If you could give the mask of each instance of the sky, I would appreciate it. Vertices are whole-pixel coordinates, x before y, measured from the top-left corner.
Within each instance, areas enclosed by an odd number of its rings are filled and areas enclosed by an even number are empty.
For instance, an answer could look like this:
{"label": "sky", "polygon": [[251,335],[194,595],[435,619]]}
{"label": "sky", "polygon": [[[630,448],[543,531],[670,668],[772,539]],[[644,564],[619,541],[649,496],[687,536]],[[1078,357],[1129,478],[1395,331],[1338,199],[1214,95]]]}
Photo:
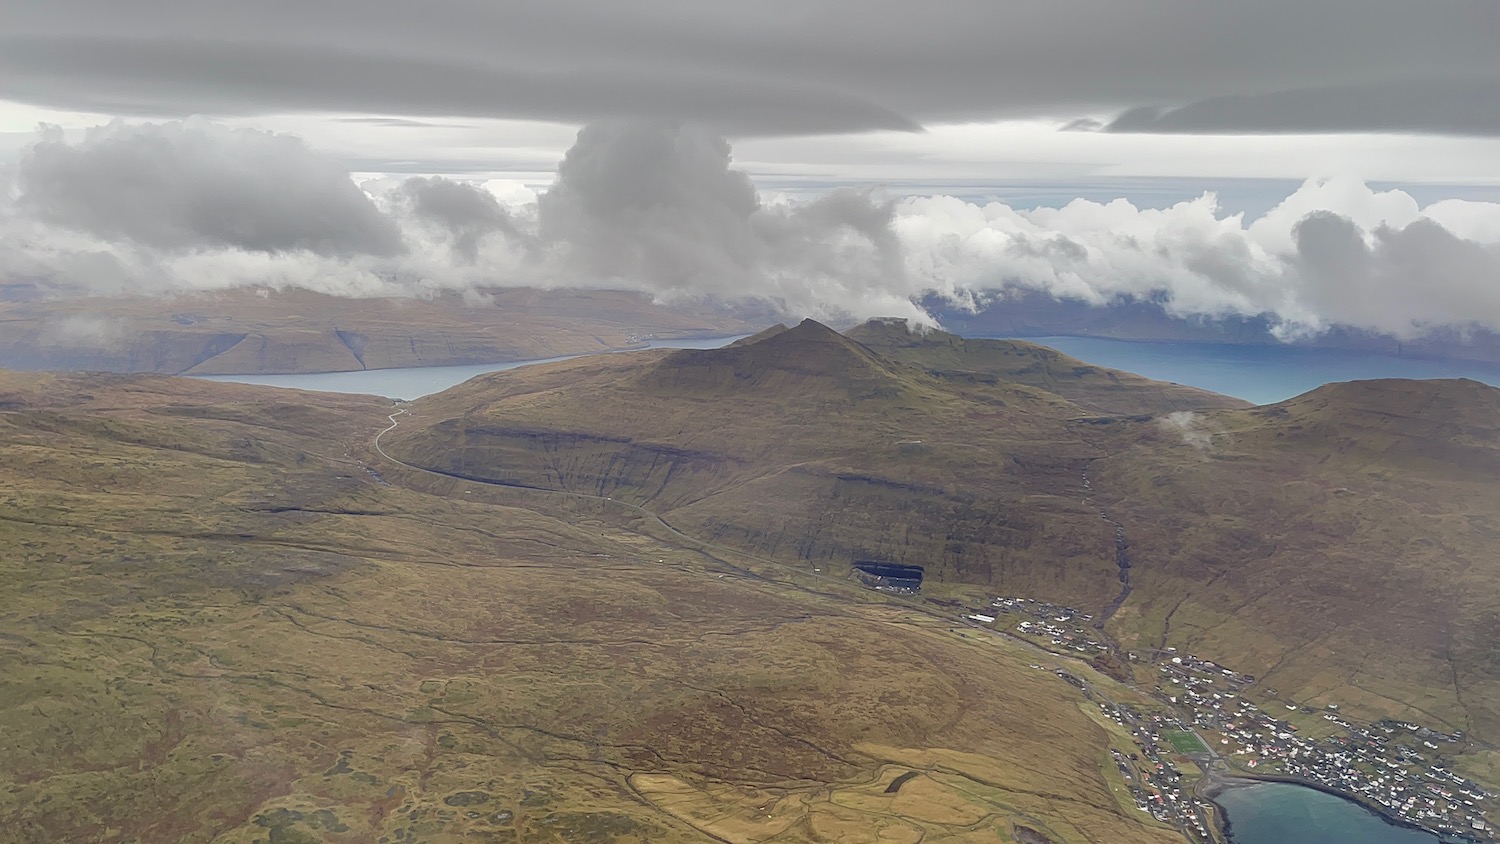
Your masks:
{"label": "sky", "polygon": [[976,304],[1016,287],[1103,304],[1118,296],[1148,297],[1183,315],[1270,314],[1290,336],[1341,323],[1409,336],[1440,325],[1500,328],[1500,17],[1497,0],[1413,4],[1388,0],[1280,0],[1211,4],[1181,0],[703,2],[562,0],[542,4],[467,0],[286,2],[15,0],[0,7],[0,282],[23,280],[59,293],[159,293],[240,285],[309,286],[344,295],[417,295],[511,284],[633,287],[662,297],[767,300],[792,316],[925,316],[913,302],[930,293]]}

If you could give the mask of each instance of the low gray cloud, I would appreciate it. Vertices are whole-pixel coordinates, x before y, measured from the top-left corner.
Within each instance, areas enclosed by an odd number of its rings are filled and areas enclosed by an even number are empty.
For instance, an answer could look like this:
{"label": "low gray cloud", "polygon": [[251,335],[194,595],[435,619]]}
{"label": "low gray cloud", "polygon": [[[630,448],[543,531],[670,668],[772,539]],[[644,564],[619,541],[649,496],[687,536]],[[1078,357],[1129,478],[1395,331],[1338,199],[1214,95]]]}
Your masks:
{"label": "low gray cloud", "polygon": [[1158,423],[1167,430],[1178,435],[1184,444],[1206,454],[1213,449],[1213,432],[1206,427],[1204,418],[1190,411],[1176,411],[1157,418]]}
{"label": "low gray cloud", "polygon": [[27,152],[18,165],[19,206],[38,220],[78,230],[106,240],[125,239],[146,246],[168,249],[235,248],[253,252],[310,251],[321,255],[396,254],[403,250],[400,230],[350,181],[347,171],[289,136],[203,124],[182,123],[130,125],[118,121],[89,131],[80,143],[68,143],[58,130],[49,131]]}
{"label": "low gray cloud", "polygon": [[42,342],[86,348],[117,349],[129,336],[130,328],[127,322],[117,318],[92,314],[77,314],[50,319],[41,326],[38,336]]}
{"label": "low gray cloud", "polygon": [[587,126],[559,166],[554,185],[538,197],[523,191],[504,203],[481,184],[441,178],[382,179],[357,188],[348,173],[293,138],[227,130],[200,122],[100,128],[72,144],[50,130],[38,139],[15,173],[1,173],[0,208],[0,283],[21,281],[59,294],[205,290],[248,285],[303,287],[342,296],[428,295],[441,290],[473,291],[498,285],[613,287],[646,291],[662,298],[763,303],[787,316],[927,318],[915,303],[934,295],[964,307],[1023,290],[1100,306],[1125,300],[1156,303],[1179,317],[1265,316],[1286,336],[1302,335],[1340,324],[1412,338],[1438,328],[1500,327],[1500,203],[1449,200],[1424,206],[1408,194],[1344,179],[1310,180],[1258,219],[1223,213],[1212,194],[1158,208],[1077,199],[1061,207],[1018,208],[939,195],[898,199],[844,188],[797,200],[764,195],[734,163],[730,144],[715,132],[674,121],[618,121]]}
{"label": "low gray cloud", "polygon": [[874,300],[905,315],[917,312],[901,291],[904,272],[901,247],[891,226],[895,204],[863,191],[837,190],[810,202],[784,205],[765,204],[747,174],[733,167],[729,142],[703,128],[672,123],[628,121],[586,126],[558,168],[557,180],[538,200],[539,236],[571,278],[644,287],[661,295],[764,299],[801,313],[847,313],[852,304],[863,313]]}
{"label": "low gray cloud", "polygon": [[399,192],[413,217],[441,230],[447,238],[455,255],[470,265],[478,260],[480,241],[494,234],[518,239],[521,234],[510,214],[500,204],[493,194],[478,186],[441,177],[411,177],[402,182]]}
{"label": "low gray cloud", "polygon": [[487,2],[431,0],[418,6],[396,0],[326,0],[317,4],[82,0],[10,0],[0,10],[0,97],[37,104],[131,115],[242,114],[305,110],[387,115],[537,118],[577,123],[623,118],[692,120],[735,135],[902,129],[934,123],[1029,117],[1067,120],[1128,112],[1114,127],[1182,131],[1391,130],[1497,134],[1499,8],[1488,2],[1422,4],[1401,0],[1272,0],[1211,4],[1195,0],[1080,0],[1023,4],[957,0],[924,5],[902,0],[769,0],[754,4],[705,3],[694,0]]}
{"label": "low gray cloud", "polygon": [[1500,327],[1500,203],[1446,201],[1423,207],[1402,191],[1376,191],[1355,180],[1311,180],[1255,221],[1221,213],[1212,194],[1164,208],[1139,208],[1123,200],[1105,203],[1076,200],[1061,208],[1014,209],[999,203],[977,204],[943,196],[904,200],[896,216],[914,286],[931,289],[956,302],[982,304],[1002,291],[1038,291],[1059,299],[1102,305],[1129,301],[1158,303],[1174,316],[1216,318],[1232,316],[1267,317],[1284,336],[1306,335],[1340,324],[1412,339],[1440,327]]}
{"label": "low gray cloud", "polygon": [[1412,336],[1432,328],[1477,322],[1491,329],[1500,328],[1500,243],[1483,243],[1462,238],[1432,219],[1418,219],[1399,227],[1380,225],[1367,233],[1348,217],[1321,210],[1304,218],[1294,229],[1296,248],[1289,271],[1295,275],[1297,287],[1308,308],[1329,322],[1366,327],[1393,334]]}

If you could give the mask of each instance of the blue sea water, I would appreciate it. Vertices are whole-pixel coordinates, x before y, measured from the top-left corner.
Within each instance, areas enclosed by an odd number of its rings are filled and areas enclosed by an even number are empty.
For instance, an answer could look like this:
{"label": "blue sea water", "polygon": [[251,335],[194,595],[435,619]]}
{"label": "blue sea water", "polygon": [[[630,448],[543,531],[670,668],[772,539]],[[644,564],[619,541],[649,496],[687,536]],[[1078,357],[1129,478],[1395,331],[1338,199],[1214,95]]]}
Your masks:
{"label": "blue sea water", "polygon": [[1230,823],[1230,840],[1235,844],[1437,844],[1440,839],[1435,835],[1394,825],[1356,803],[1303,786],[1280,783],[1264,783],[1251,786],[1230,788],[1214,799],[1224,810]]}
{"label": "blue sea water", "polygon": [[[1023,338],[1056,349],[1093,364],[1137,373],[1147,377],[1194,386],[1264,404],[1284,400],[1330,382],[1378,378],[1469,378],[1500,387],[1500,366],[1448,361],[1434,361],[1285,346],[1236,346],[1224,344],[1126,341],[1085,337],[1053,336]],[[553,358],[512,363],[307,374],[206,376],[214,380],[346,393],[367,393],[408,400],[435,393],[482,374],[568,358]],[[651,345],[656,348],[717,348],[740,338],[729,337],[700,340],[661,341]]]}
{"label": "blue sea water", "polygon": [[1022,338],[1049,346],[1090,363],[1137,373],[1146,377],[1193,386],[1263,404],[1274,403],[1306,392],[1327,383],[1380,378],[1468,378],[1500,387],[1500,366],[1475,363],[1418,359],[1288,346],[1241,346],[1208,343],[1142,342],[1085,337],[1051,336]]}

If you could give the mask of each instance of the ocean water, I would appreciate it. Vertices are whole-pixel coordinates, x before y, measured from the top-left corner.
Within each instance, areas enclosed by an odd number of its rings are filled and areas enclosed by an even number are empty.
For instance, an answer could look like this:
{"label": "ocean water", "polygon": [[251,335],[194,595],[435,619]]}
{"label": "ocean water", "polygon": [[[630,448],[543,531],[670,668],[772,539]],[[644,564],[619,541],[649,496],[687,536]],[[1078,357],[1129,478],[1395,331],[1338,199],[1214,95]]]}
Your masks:
{"label": "ocean water", "polygon": [[1020,338],[1054,348],[1093,364],[1133,372],[1147,377],[1202,388],[1265,405],[1296,396],[1327,383],[1380,378],[1468,378],[1500,387],[1500,365],[1428,360],[1284,346],[1240,346],[1204,343],[1140,342],[1084,337],[1051,336]]}
{"label": "ocean water", "polygon": [[[1082,337],[1049,336],[1023,339],[1052,347],[1093,364],[1130,371],[1152,378],[1198,387],[1264,404],[1284,400],[1330,382],[1392,377],[1425,379],[1465,377],[1500,387],[1500,366],[1470,363],[1423,360],[1294,347],[1238,346],[1202,343],[1141,342]],[[409,400],[443,390],[481,374],[567,359],[563,357],[510,363],[310,374],[203,376],[212,380],[347,393],[366,393]],[[653,342],[652,348],[718,348],[740,337]]]}
{"label": "ocean water", "polygon": [[[482,374],[571,359],[575,355],[542,359],[492,364],[423,367],[345,372],[272,375],[246,375],[200,376],[205,380],[262,385],[328,392],[370,394],[396,399],[411,400],[447,389]],[[719,348],[747,335],[715,338],[653,341],[648,348],[691,348],[698,349]]]}
{"label": "ocean water", "polygon": [[1437,844],[1440,839],[1434,835],[1394,825],[1356,803],[1303,786],[1280,783],[1264,783],[1251,786],[1230,788],[1214,799],[1224,810],[1231,826],[1230,837],[1233,844]]}

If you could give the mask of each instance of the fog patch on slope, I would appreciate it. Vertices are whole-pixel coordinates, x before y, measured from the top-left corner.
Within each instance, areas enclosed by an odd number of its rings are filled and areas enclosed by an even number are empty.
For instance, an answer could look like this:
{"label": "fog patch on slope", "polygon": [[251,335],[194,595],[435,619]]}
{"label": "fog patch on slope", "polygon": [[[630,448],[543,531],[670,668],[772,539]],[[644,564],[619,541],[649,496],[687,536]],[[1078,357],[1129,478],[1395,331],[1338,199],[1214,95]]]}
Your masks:
{"label": "fog patch on slope", "polygon": [[1205,454],[1211,452],[1213,435],[1200,415],[1190,411],[1176,411],[1157,418],[1159,423],[1166,429],[1180,438],[1185,445],[1192,447]]}

